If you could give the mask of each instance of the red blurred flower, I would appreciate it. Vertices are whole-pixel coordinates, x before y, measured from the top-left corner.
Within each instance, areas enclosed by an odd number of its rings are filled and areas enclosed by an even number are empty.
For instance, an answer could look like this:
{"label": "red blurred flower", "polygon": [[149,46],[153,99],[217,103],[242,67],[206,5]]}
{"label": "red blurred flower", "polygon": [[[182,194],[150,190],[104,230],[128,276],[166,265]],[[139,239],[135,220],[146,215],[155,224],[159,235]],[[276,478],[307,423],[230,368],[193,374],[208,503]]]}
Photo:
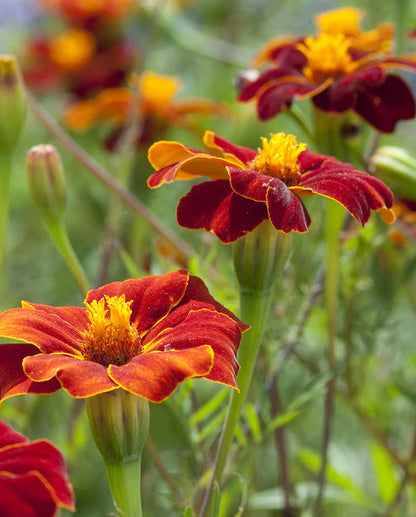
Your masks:
{"label": "red blurred flower", "polygon": [[[113,129],[106,141],[106,146],[110,151],[115,147],[121,135],[128,125],[133,107],[137,110],[139,121],[141,125],[137,140],[137,146],[147,146],[162,136],[170,126],[192,127],[195,115],[226,115],[226,110],[224,105],[205,99],[195,99],[179,100],[175,98],[180,86],[180,82],[176,77],[159,75],[151,72],[144,72],[139,76],[132,76],[132,89],[124,88],[115,88],[103,90],[94,98],[75,103],[68,108],[65,117],[66,125],[76,131],[85,131],[97,124],[108,123]],[[133,89],[137,89],[137,100],[135,97]]]}
{"label": "red blurred flower", "polygon": [[305,144],[297,144],[294,136],[280,133],[271,136],[270,141],[262,137],[262,148],[257,151],[233,144],[208,131],[204,135],[204,143],[211,149],[210,153],[188,148],[177,142],[159,141],[149,149],[149,161],[157,171],[148,180],[148,187],[156,188],[165,183],[208,176],[211,181],[195,185],[185,197],[181,199],[177,208],[178,223],[186,228],[201,229],[212,232],[224,243],[235,241],[258,226],[261,222],[268,219],[276,229],[285,232],[307,232],[311,220],[301,199],[315,194],[333,199],[343,205],[362,226],[366,223],[372,210],[378,210],[387,222],[393,222],[394,215],[390,208],[393,202],[393,195],[384,183],[368,174],[328,156],[307,151]]}
{"label": "red blurred flower", "polygon": [[399,76],[390,74],[387,70],[392,68],[416,71],[416,58],[410,55],[407,59],[392,57],[385,53],[390,49],[392,30],[390,26],[383,25],[371,32],[362,32],[359,27],[359,12],[353,9],[343,9],[323,14],[317,21],[321,31],[318,35],[298,38],[283,38],[272,40],[260,52],[255,64],[272,63],[254,77],[242,74],[238,82],[240,101],[256,100],[259,119],[266,120],[290,107],[294,99],[311,98],[314,105],[321,110],[331,113],[343,113],[352,108],[366,121],[380,131],[391,133],[398,121],[410,119],[415,116],[415,104],[413,96],[405,81]]}
{"label": "red blurred flower", "polygon": [[99,17],[100,18],[119,18],[125,15],[134,8],[134,0],[48,0],[39,0],[41,5],[46,9],[57,12],[63,16],[74,22],[81,22],[91,18]]}
{"label": "red blurred flower", "polygon": [[68,479],[67,467],[59,450],[46,440],[38,440],[31,442],[24,436],[16,432],[4,422],[0,421],[0,516],[5,517],[25,516],[38,517],[51,517],[57,515],[59,508],[64,508],[74,511],[74,497],[71,485]]}
{"label": "red blurred flower", "polygon": [[230,312],[212,298],[203,282],[185,271],[179,271],[161,275],[112,283],[88,292],[84,307],[54,307],[23,302],[23,308],[8,310],[0,315],[0,336],[26,341],[21,344],[0,344],[0,399],[27,393],[49,394],[63,387],[71,396],[79,398],[88,397],[120,388],[154,402],[160,402],[166,398],[187,378],[199,377],[236,387],[235,378],[238,368],[236,354],[242,332],[248,328]]}

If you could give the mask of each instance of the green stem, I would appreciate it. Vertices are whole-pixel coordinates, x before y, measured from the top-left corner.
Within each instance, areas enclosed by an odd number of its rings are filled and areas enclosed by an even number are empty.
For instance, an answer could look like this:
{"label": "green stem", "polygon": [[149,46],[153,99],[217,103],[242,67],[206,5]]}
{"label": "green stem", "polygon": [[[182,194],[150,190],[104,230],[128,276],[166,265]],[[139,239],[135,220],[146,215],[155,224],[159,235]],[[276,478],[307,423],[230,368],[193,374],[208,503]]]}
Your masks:
{"label": "green stem", "polygon": [[11,173],[12,155],[11,153],[6,152],[4,153],[0,153],[0,301],[3,285],[3,270],[5,250],[9,203],[9,197]]}
{"label": "green stem", "polygon": [[264,330],[269,319],[275,284],[279,269],[282,270],[286,260],[291,236],[275,230],[267,221],[242,239],[236,242],[234,249],[234,264],[240,287],[240,318],[252,327],[243,335],[239,349],[238,358],[241,367],[237,379],[240,392],[234,391],[231,395],[223,428],[219,441],[210,483],[206,491],[199,515],[203,517],[211,516],[213,501],[213,489],[215,484],[221,484],[222,479],[231,444],[241,411],[247,398]]}
{"label": "green stem", "polygon": [[395,31],[395,54],[400,55],[405,51],[406,33],[407,25],[409,21],[410,0],[397,0],[392,3],[394,11]]}
{"label": "green stem", "polygon": [[55,244],[60,252],[63,258],[77,283],[82,293],[85,295],[90,288],[89,282],[82,266],[71,244],[65,227],[61,220],[54,219],[46,222]]}
{"label": "green stem", "polygon": [[106,463],[105,468],[116,508],[120,516],[127,517],[142,517],[141,500],[141,458],[122,464],[114,464]]}

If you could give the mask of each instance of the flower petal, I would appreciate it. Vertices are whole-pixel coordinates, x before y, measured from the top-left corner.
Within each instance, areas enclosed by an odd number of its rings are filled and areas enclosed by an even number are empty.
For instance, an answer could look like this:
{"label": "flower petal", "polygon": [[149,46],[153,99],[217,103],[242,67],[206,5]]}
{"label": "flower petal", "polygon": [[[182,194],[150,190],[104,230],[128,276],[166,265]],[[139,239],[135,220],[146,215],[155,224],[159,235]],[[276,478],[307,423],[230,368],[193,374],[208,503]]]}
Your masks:
{"label": "flower petal", "polygon": [[26,440],[25,443],[14,444],[0,449],[0,471],[16,476],[20,476],[34,471],[39,474],[39,477],[50,493],[48,498],[52,498],[59,505],[70,509],[74,509],[72,488],[68,480],[68,475],[65,461],[59,450],[46,440],[39,440],[32,442]]}
{"label": "flower petal", "polygon": [[63,320],[77,329],[81,331],[87,330],[89,324],[89,320],[86,311],[84,307],[69,306],[57,307],[29,302],[24,300],[22,303],[22,307],[27,309],[31,309],[43,311],[49,314],[53,314]]}
{"label": "flower petal", "polygon": [[206,182],[193,186],[188,194],[180,200],[177,209],[177,220],[181,226],[192,229],[204,229],[215,234],[223,243],[230,243],[242,237],[256,227],[263,221],[268,218],[266,207],[262,204],[236,195],[232,192],[228,180],[219,180],[210,182]]}
{"label": "flower petal", "polygon": [[55,352],[61,352],[79,355],[82,347],[82,340],[81,331],[58,316],[43,311],[30,309],[19,308],[9,310],[0,314],[0,335],[4,337],[25,341],[36,345],[42,351],[46,353]]}
{"label": "flower petal", "polygon": [[310,223],[310,218],[301,200],[279,179],[261,174],[254,171],[237,169],[229,167],[230,184],[232,188],[237,194],[256,201],[264,201],[267,205],[268,215],[271,222],[276,229],[288,233],[292,231],[301,232],[306,232]]}
{"label": "flower petal", "polygon": [[25,375],[22,364],[25,357],[32,356],[38,354],[39,350],[35,345],[24,343],[15,343],[13,344],[4,344],[0,345],[0,401],[16,395],[25,394],[50,394],[60,389],[61,387],[58,381],[54,379],[44,382],[34,382]]}
{"label": "flower petal", "polygon": [[257,111],[260,120],[267,120],[278,114],[291,106],[294,99],[306,99],[314,96],[328,88],[332,81],[329,79],[320,85],[316,85],[305,81],[295,80],[295,78],[289,77],[268,85],[259,92],[258,97]]}
{"label": "flower petal", "polygon": [[252,149],[234,144],[220,137],[211,131],[206,131],[203,138],[205,145],[211,149],[214,149],[221,152],[225,158],[235,161],[237,166],[243,166],[252,160],[253,160],[257,153]]}
{"label": "flower petal", "polygon": [[210,346],[205,345],[189,349],[162,352],[158,351],[145,353],[135,357],[127,364],[120,366],[110,365],[109,374],[112,379],[123,388],[132,393],[142,397],[152,402],[159,403],[171,395],[176,389],[178,385],[188,378],[199,377],[206,375],[211,371],[213,364],[213,352]]}
{"label": "flower petal", "polygon": [[160,170],[153,174],[148,178],[147,183],[150,188],[157,188],[165,183],[171,183],[176,180],[185,180],[194,179],[202,176],[206,176],[214,180],[226,177],[226,165],[236,165],[236,159],[226,159],[212,155],[213,154],[199,152],[199,154],[196,154],[178,163],[172,163],[168,166]]}
{"label": "flower petal", "polygon": [[241,332],[236,322],[226,315],[210,310],[203,309],[190,312],[182,323],[172,328],[168,328],[149,342],[143,342],[145,352],[156,350],[164,351],[173,350],[187,350],[204,345],[209,345],[214,352],[213,367],[209,374],[203,376],[210,380],[236,387],[235,378],[238,371],[237,352],[241,337]]}
{"label": "flower petal", "polygon": [[35,471],[18,476],[11,476],[0,473],[0,514],[6,517],[10,517],[18,515],[28,517],[56,517],[57,505],[45,483]]}
{"label": "flower petal", "polygon": [[383,83],[378,86],[361,88],[357,93],[357,97],[355,105],[355,111],[369,123],[381,132],[390,133],[394,131],[396,123],[401,120],[408,120],[415,117],[415,102],[411,91],[404,81],[400,78],[395,76],[389,75]]}
{"label": "flower petal", "polygon": [[176,163],[178,163],[190,157],[196,155],[194,151],[177,142],[167,141],[158,141],[149,148],[148,155],[148,159],[154,169],[159,170]]}
{"label": "flower petal", "polygon": [[[28,438],[25,436],[15,431],[8,425],[4,422],[0,420],[0,455],[1,451],[4,447],[16,444],[24,443],[28,442]],[[4,470],[2,465],[0,462],[0,471]]]}
{"label": "flower petal", "polygon": [[23,362],[23,367],[26,374],[29,378],[36,382],[46,381],[56,377],[65,391],[75,398],[83,398],[92,396],[118,388],[118,386],[109,378],[106,367],[98,363],[79,359],[75,357],[62,354],[39,354],[35,356],[27,357]]}
{"label": "flower petal", "polygon": [[378,210],[384,208],[391,208],[393,201],[393,194],[383,182],[366,173],[358,171],[351,171],[351,167],[346,163],[346,168],[340,167],[336,164],[332,166],[329,160],[319,169],[303,175],[299,186],[309,189],[316,194],[324,196],[333,199],[343,205],[354,218],[363,226],[368,220],[372,210]]}
{"label": "flower petal", "polygon": [[163,275],[155,275],[137,279],[131,279],[120,282],[114,282],[89,292],[86,299],[89,304],[93,300],[98,300],[106,295],[110,297],[125,295],[126,301],[132,300],[131,311],[132,309],[131,321],[136,323],[139,333],[148,330],[168,314],[174,306],[178,305],[184,294],[188,283],[189,273],[184,270],[179,270]]}

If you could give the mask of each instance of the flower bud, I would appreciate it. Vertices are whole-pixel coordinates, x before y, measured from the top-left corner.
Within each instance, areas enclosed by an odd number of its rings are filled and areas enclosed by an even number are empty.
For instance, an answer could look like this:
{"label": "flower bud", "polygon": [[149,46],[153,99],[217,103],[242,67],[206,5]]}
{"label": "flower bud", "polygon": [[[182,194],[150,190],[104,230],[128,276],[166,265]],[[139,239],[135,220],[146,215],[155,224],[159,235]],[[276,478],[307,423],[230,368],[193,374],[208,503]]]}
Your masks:
{"label": "flower bud", "polygon": [[390,146],[386,146],[378,149],[371,158],[370,168],[370,172],[387,184],[395,194],[409,200],[416,200],[416,159],[403,149],[398,147]]}
{"label": "flower bud", "polygon": [[29,151],[27,157],[27,168],[29,179],[29,183],[33,198],[42,216],[48,219],[59,219],[62,215],[65,209],[66,203],[66,190],[64,173],[62,163],[58,152],[51,144],[33,146]]}
{"label": "flower bud", "polygon": [[0,55],[0,153],[11,152],[15,147],[23,125],[26,109],[26,104],[23,84],[18,64],[14,56],[4,55]]}

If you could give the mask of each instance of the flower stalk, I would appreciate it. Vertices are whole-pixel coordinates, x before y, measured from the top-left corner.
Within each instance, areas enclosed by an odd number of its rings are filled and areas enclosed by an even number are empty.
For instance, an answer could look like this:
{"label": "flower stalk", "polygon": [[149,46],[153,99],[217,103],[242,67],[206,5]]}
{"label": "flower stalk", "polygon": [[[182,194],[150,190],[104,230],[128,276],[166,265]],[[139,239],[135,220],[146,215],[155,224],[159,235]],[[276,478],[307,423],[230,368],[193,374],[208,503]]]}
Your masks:
{"label": "flower stalk", "polygon": [[243,335],[239,351],[238,358],[241,368],[237,380],[240,392],[232,392],[223,428],[219,441],[210,483],[205,494],[204,500],[199,513],[200,517],[207,517],[211,515],[213,500],[213,490],[215,484],[221,484],[234,433],[237,426],[240,415],[248,394],[262,338],[269,316],[279,270],[282,270],[287,258],[291,239],[291,235],[276,231],[270,223],[266,221],[252,232],[236,242],[233,250],[234,266],[239,283],[240,297],[240,318],[251,325],[251,329]]}
{"label": "flower stalk", "polygon": [[148,434],[149,424],[149,406],[148,401],[123,390],[116,390],[107,393],[103,393],[87,399],[87,411],[91,429],[96,445],[103,457],[111,491],[118,514],[124,517],[142,517],[140,485],[141,481],[141,457]]}

